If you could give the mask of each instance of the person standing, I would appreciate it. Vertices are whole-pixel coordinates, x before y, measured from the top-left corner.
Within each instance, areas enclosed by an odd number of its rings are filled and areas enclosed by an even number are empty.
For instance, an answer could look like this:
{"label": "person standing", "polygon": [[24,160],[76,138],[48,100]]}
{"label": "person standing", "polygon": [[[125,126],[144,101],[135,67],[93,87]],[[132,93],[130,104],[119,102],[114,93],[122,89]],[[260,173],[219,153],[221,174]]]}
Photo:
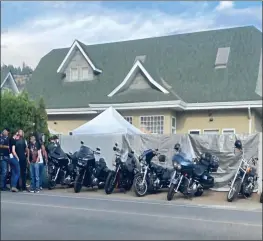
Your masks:
{"label": "person standing", "polygon": [[20,173],[20,180],[19,180],[17,185],[17,189],[21,191],[27,191],[26,186],[26,180],[27,162],[26,154],[27,152],[27,143],[25,139],[24,138],[24,134],[23,130],[19,129],[18,132],[15,146],[15,150],[19,159]]}
{"label": "person standing", "polygon": [[35,136],[31,136],[30,138],[30,142],[28,146],[28,162],[30,166],[31,179],[31,183],[30,192],[35,193],[39,193],[39,163],[41,155],[41,147],[40,145],[36,140]]}
{"label": "person standing", "polygon": [[10,190],[6,187],[6,180],[8,168],[8,164],[10,152],[9,147],[9,138],[8,136],[10,131],[9,128],[5,128],[1,134],[0,135],[0,153],[1,171],[1,191],[6,191]]}
{"label": "person standing", "polygon": [[16,142],[18,139],[19,137],[17,132],[10,140],[10,148],[11,152],[9,162],[11,169],[12,174],[11,177],[11,185],[10,183],[11,191],[14,192],[18,192],[18,189],[16,188],[20,175],[19,157],[18,156],[16,152]]}
{"label": "person standing", "polygon": [[44,189],[43,188],[43,176],[44,166],[47,165],[48,159],[47,154],[44,143],[41,140],[40,144],[41,148],[41,156],[42,160],[40,160],[40,167],[39,171],[40,181],[40,190]]}

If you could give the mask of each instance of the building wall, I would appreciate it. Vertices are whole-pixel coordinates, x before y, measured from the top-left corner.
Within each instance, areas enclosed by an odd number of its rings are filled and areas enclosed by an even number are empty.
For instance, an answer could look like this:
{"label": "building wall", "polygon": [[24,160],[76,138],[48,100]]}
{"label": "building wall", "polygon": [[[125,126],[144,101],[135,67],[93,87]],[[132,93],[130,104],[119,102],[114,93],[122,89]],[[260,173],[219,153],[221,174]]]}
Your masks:
{"label": "building wall", "polygon": [[254,111],[252,113],[252,132],[262,132],[262,116],[258,113]]}
{"label": "building wall", "polygon": [[[177,120],[176,118],[177,126],[177,133],[188,133],[189,130],[197,129],[201,129],[201,134],[204,129],[219,129],[219,133],[222,133],[222,129],[231,129],[231,128],[235,129],[236,134],[244,133],[248,133],[249,129],[248,116],[248,110],[214,110],[210,112],[206,110],[204,111],[187,111],[177,112]],[[210,118],[213,118],[213,121],[210,121]]]}
{"label": "building wall", "polygon": [[48,126],[53,130],[59,133],[68,135],[67,134],[74,129],[84,124],[88,121],[89,121],[95,117],[95,115],[62,115],[58,116],[52,115],[53,116],[48,116]]}
{"label": "building wall", "polygon": [[[211,112],[210,117],[208,111],[177,111],[177,112],[170,110],[131,110],[127,111],[120,111],[121,116],[128,116],[132,117],[132,122],[134,126],[140,129],[140,117],[143,116],[164,115],[164,134],[171,134],[172,126],[171,128],[172,120],[171,121],[172,116],[176,117],[176,134],[183,134],[188,133],[189,130],[200,129],[202,134],[204,129],[219,129],[219,133],[222,133],[222,129],[228,129],[232,128],[235,129],[236,134],[248,133],[249,129],[248,112],[247,110],[215,110]],[[57,116],[49,116],[48,124],[50,128],[56,131],[60,132],[64,134],[68,134],[68,132],[94,118],[95,115],[64,115],[59,117]],[[260,118],[258,116],[257,119],[252,120],[252,132],[259,129]],[[213,122],[208,120],[213,117]]]}

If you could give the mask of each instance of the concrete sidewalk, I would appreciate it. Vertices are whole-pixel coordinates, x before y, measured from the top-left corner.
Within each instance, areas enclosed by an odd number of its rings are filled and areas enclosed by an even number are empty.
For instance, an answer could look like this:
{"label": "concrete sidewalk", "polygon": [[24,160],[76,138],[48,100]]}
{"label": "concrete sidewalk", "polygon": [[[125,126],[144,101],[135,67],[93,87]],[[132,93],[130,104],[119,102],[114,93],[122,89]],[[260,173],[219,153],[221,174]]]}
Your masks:
{"label": "concrete sidewalk", "polygon": [[156,194],[149,194],[143,197],[136,197],[133,191],[131,191],[124,193],[117,190],[113,193],[109,195],[105,195],[104,189],[100,190],[96,189],[91,189],[83,188],[80,193],[74,193],[74,190],[71,188],[59,188],[59,187],[53,190],[45,190],[41,192],[46,194],[67,195],[75,195],[79,197],[93,197],[114,199],[115,198],[120,199],[142,201],[160,201],[169,203],[174,204],[199,205],[212,206],[219,206],[243,210],[262,210],[262,205],[259,201],[261,196],[256,193],[254,193],[251,198],[246,199],[244,198],[239,198],[231,203],[227,202],[226,198],[227,196],[227,192],[217,192],[208,190],[204,192],[203,196],[199,197],[194,197],[190,199],[185,198],[182,194],[179,193],[175,195],[173,200],[169,202],[166,198],[167,191],[162,191]]}

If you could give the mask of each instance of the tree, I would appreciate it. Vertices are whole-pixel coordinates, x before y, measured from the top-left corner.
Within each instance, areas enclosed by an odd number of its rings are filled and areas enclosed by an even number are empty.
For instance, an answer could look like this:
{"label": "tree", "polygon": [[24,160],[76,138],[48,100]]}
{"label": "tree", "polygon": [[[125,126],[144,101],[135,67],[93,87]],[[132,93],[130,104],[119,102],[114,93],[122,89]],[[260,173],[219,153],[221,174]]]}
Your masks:
{"label": "tree", "polygon": [[38,105],[36,111],[35,126],[35,130],[38,132],[45,134],[45,136],[48,136],[49,134],[48,126],[47,122],[48,118],[46,111],[44,100],[42,97],[39,100]]}
{"label": "tree", "polygon": [[[47,123],[47,117],[42,117],[44,116],[43,111],[41,115],[39,109],[36,105],[34,101],[30,100],[28,95],[25,91],[18,95],[15,95],[8,91],[1,94],[1,104],[0,127],[1,131],[5,127],[10,128],[12,134],[16,132],[20,128],[24,130],[26,137],[32,132],[35,131],[41,132],[43,130],[47,129],[44,133],[48,135]],[[45,106],[42,99],[42,106]],[[36,120],[38,122],[36,125]]]}

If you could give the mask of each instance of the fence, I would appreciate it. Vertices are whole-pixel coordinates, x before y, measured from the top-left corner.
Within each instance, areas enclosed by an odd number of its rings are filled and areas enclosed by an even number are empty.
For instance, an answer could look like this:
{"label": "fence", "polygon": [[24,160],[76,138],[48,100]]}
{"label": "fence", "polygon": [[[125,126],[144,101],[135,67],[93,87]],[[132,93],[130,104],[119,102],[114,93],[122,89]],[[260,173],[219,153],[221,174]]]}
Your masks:
{"label": "fence", "polygon": [[[129,149],[133,149],[136,155],[140,155],[145,150],[149,148],[158,148],[161,154],[166,155],[167,159],[166,163],[164,165],[170,168],[172,164],[171,160],[174,153],[173,147],[176,143],[180,143],[183,150],[191,159],[204,152],[209,152],[219,157],[220,162],[218,171],[212,175],[215,177],[215,190],[220,191],[225,191],[229,189],[227,184],[234,176],[238,166],[240,157],[234,155],[234,143],[236,139],[240,139],[243,143],[245,158],[258,157],[257,169],[259,177],[258,184],[255,191],[262,192],[262,133],[257,133],[255,134],[229,135],[176,135],[123,135],[81,135],[71,136],[61,135],[60,139],[62,147],[66,152],[73,152],[79,148],[81,139],[87,145],[94,149],[100,146],[102,155],[105,159],[109,167],[112,168],[112,162],[114,155],[112,148],[116,142],[124,149],[123,158],[127,155]],[[159,162],[156,158],[154,161]]]}

